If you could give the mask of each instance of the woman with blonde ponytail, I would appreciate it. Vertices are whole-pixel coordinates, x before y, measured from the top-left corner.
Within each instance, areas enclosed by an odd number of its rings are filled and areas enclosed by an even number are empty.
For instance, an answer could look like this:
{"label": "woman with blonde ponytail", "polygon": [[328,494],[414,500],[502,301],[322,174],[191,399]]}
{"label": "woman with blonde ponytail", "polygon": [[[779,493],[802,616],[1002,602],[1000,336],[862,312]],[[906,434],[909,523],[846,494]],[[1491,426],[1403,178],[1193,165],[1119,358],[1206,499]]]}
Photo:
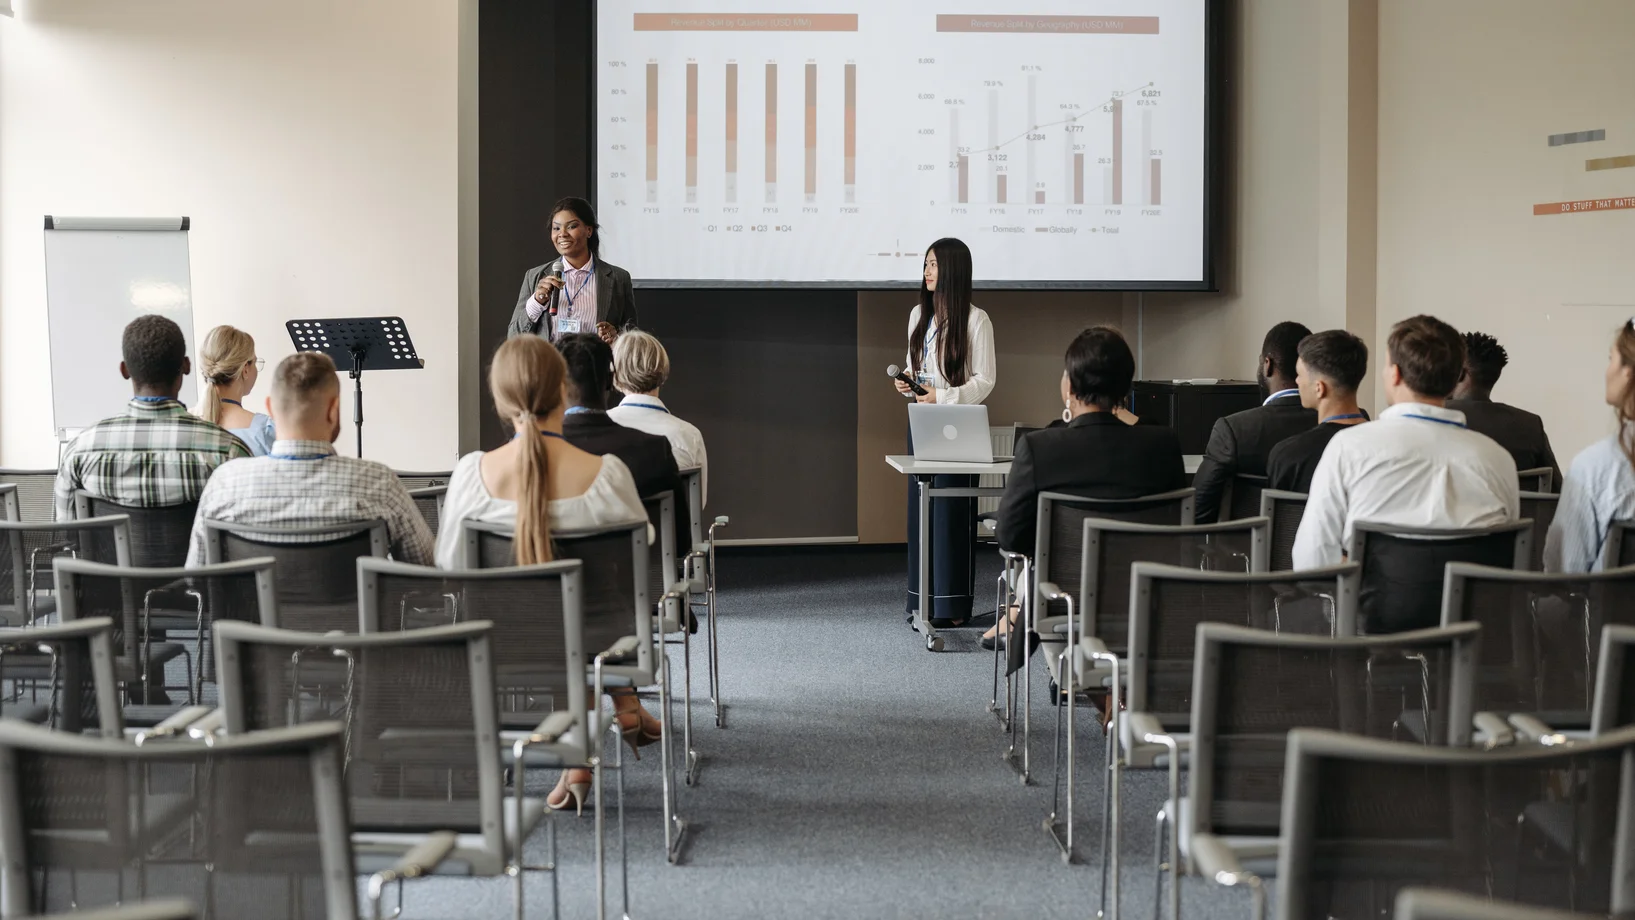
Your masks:
{"label": "woman with blonde ponytail", "polygon": [[[566,403],[566,364],[553,345],[541,337],[525,336],[508,340],[496,350],[488,382],[499,415],[513,431],[511,438],[496,450],[471,452],[460,460],[452,474],[441,516],[436,557],[440,568],[460,568],[463,520],[510,524],[514,527],[516,556],[519,565],[552,561],[551,531],[585,529],[648,519],[629,470],[616,456],[594,456],[567,443],[561,435]],[[632,747],[658,739],[660,724],[643,709],[634,695],[613,696],[621,731]],[[552,809],[580,808],[592,778],[589,770],[568,770],[546,801]]]}
{"label": "woman with blonde ponytail", "polygon": [[1617,431],[1584,449],[1574,459],[1564,479],[1557,510],[1546,538],[1544,564],[1547,571],[1572,573],[1602,570],[1602,553],[1612,522],[1635,519],[1635,317],[1620,326],[1611,348],[1605,373],[1605,401],[1614,409]]}
{"label": "woman with blonde ponytail", "polygon": [[270,416],[243,407],[243,400],[253,389],[264,361],[257,357],[255,340],[248,334],[229,325],[219,325],[208,332],[199,348],[202,385],[200,401],[195,411],[199,417],[219,425],[239,437],[257,457],[267,455],[276,437]]}

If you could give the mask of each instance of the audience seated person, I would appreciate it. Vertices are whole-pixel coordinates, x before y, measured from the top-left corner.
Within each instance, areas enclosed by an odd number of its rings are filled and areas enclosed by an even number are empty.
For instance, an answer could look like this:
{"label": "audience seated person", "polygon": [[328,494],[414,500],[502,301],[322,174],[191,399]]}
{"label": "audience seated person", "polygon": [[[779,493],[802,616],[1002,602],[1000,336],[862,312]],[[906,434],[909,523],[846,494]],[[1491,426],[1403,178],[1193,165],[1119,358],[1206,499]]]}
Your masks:
{"label": "audience seated person", "polygon": [[702,500],[707,503],[708,485],[707,455],[703,437],[696,426],[675,416],[658,396],[670,373],[670,362],[664,346],[650,334],[632,329],[618,337],[612,346],[615,387],[625,395],[619,405],[608,410],[608,417],[624,426],[667,438],[679,469],[700,469]]}
{"label": "audience seated person", "polygon": [[564,335],[557,344],[567,368],[569,403],[563,423],[563,435],[571,445],[594,454],[613,454],[623,461],[634,480],[639,495],[646,497],[669,491],[675,496],[675,530],[678,550],[683,552],[690,547],[690,523],[685,512],[686,493],[669,441],[664,437],[624,426],[610,418],[606,408],[612,388],[612,349],[592,332]]}
{"label": "audience seated person", "polygon": [[1357,404],[1357,392],[1367,370],[1367,346],[1360,338],[1344,330],[1331,330],[1307,336],[1298,346],[1297,381],[1302,406],[1317,411],[1319,423],[1316,427],[1285,439],[1272,448],[1267,461],[1268,488],[1303,493],[1308,491],[1317,464],[1330,440],[1341,430],[1368,420]]}
{"label": "audience seated person", "polygon": [[1267,395],[1261,407],[1240,411],[1216,421],[1192,484],[1196,490],[1195,519],[1198,523],[1215,522],[1221,513],[1230,511],[1219,507],[1235,475],[1265,475],[1268,454],[1275,445],[1290,436],[1316,426],[1317,412],[1303,406],[1295,381],[1298,343],[1311,334],[1308,328],[1296,322],[1282,322],[1273,327],[1265,337],[1257,370],[1257,380]]}
{"label": "audience seated person", "polygon": [[[566,365],[561,355],[543,337],[523,336],[507,340],[497,350],[489,375],[489,388],[500,417],[516,432],[508,443],[490,452],[477,451],[462,457],[453,471],[441,517],[437,554],[438,566],[448,569],[462,568],[463,522],[467,520],[513,525],[516,562],[526,565],[552,561],[555,557],[551,533],[646,521],[646,515],[629,469],[616,455],[596,456],[565,441],[562,428],[567,401]],[[613,696],[622,735],[632,746],[650,744],[660,739],[661,724],[644,710],[633,693]],[[580,808],[591,781],[590,770],[567,770],[546,800],[552,809]]]}
{"label": "audience seated person", "polygon": [[257,457],[268,453],[276,436],[270,416],[244,407],[242,401],[253,389],[263,363],[257,356],[255,341],[250,335],[229,325],[220,325],[209,331],[200,347],[203,391],[195,413],[203,419],[221,425],[240,438]]}
{"label": "audience seated person", "polygon": [[1635,319],[1623,325],[1615,337],[1605,374],[1605,401],[1614,408],[1619,430],[1581,451],[1571,463],[1560,496],[1557,512],[1547,535],[1543,562],[1547,571],[1578,573],[1602,570],[1602,551],[1613,521],[1635,520],[1635,407],[1635,325]]}
{"label": "audience seated person", "polygon": [[402,482],[388,466],[375,461],[338,455],[332,444],[341,431],[340,386],[334,363],[320,352],[301,352],[282,360],[275,369],[271,395],[266,401],[278,435],[268,455],[225,465],[212,477],[201,498],[188,553],[189,566],[206,563],[205,520],[260,526],[314,526],[381,519],[386,523],[393,557],[400,561],[429,566],[433,561],[433,536]]}
{"label": "audience seated person", "polygon": [[[1412,528],[1455,529],[1487,527],[1516,521],[1519,514],[1519,490],[1515,465],[1509,454],[1489,437],[1466,429],[1463,414],[1443,405],[1458,381],[1463,362],[1463,342],[1455,329],[1436,318],[1421,315],[1397,323],[1387,341],[1388,364],[1382,375],[1389,406],[1375,421],[1335,434],[1318,462],[1292,552],[1295,569],[1306,569],[1341,563],[1356,521]],[[1362,598],[1361,611],[1376,632],[1435,626],[1441,593],[1431,588],[1393,599],[1395,608],[1371,610],[1368,597]],[[1437,565],[1434,580],[1439,587],[1442,573]]]}
{"label": "audience seated person", "polygon": [[[1061,393],[1070,420],[1065,427],[1040,429],[1029,433],[1016,444],[1012,465],[996,516],[996,536],[1001,549],[1032,556],[1035,549],[1038,497],[1041,492],[1056,491],[1103,499],[1135,498],[1186,488],[1184,465],[1178,436],[1169,427],[1129,425],[1114,412],[1130,391],[1135,371],[1134,357],[1123,336],[1113,327],[1098,326],[1081,331],[1066,351]],[[989,646],[995,634],[1008,631],[1003,620],[983,638]]]}
{"label": "audience seated person", "polygon": [[1468,332],[1463,335],[1466,352],[1463,375],[1446,407],[1464,412],[1470,430],[1487,435],[1509,451],[1519,470],[1546,468],[1552,469],[1552,491],[1560,491],[1562,478],[1540,416],[1511,405],[1493,401],[1491,393],[1508,361],[1507,351],[1491,336],[1478,332]]}
{"label": "audience seated person", "polygon": [[173,506],[197,501],[213,471],[229,460],[252,455],[243,442],[218,425],[192,415],[178,399],[184,377],[191,369],[182,330],[169,318],[147,314],[134,320],[123,329],[121,375],[132,382],[133,396],[123,415],[106,419],[82,431],[63,452],[55,482],[55,515],[60,521],[74,517],[74,492],[78,490],[127,506],[149,508]]}

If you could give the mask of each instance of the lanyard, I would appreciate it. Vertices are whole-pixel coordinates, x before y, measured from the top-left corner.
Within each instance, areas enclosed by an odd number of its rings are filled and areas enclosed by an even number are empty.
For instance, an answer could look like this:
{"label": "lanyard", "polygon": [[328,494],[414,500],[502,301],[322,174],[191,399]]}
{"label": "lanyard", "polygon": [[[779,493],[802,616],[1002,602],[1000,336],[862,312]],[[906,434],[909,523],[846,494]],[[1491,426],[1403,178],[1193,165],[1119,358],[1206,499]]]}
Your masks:
{"label": "lanyard", "polygon": [[327,453],[321,453],[317,454],[268,454],[269,459],[299,461],[312,461],[324,459],[332,455]]}
{"label": "lanyard", "polygon": [[1410,413],[1404,413],[1399,417],[1442,424],[1464,429],[1468,427],[1465,423],[1444,419]]}
{"label": "lanyard", "polygon": [[601,414],[604,410],[597,410],[582,406],[570,406],[565,411],[564,415],[589,414]]}
{"label": "lanyard", "polygon": [[1353,419],[1361,419],[1365,417],[1363,413],[1357,413],[1341,414],[1335,415],[1322,419],[1320,424],[1325,424],[1335,421]]}
{"label": "lanyard", "polygon": [[657,411],[667,414],[671,413],[666,407],[662,406],[647,404],[634,403],[628,405],[629,407]]}
{"label": "lanyard", "polygon": [[150,403],[158,403],[162,402],[175,401],[175,397],[161,396],[135,396],[132,398],[139,402]]}
{"label": "lanyard", "polygon": [[1299,391],[1296,387],[1276,392],[1267,397],[1262,406],[1268,405],[1275,400],[1288,396],[1298,395]]}
{"label": "lanyard", "polygon": [[228,404],[243,408],[242,403],[238,400],[223,398],[220,401],[221,403]]}
{"label": "lanyard", "polygon": [[[555,438],[561,440],[565,440],[565,436],[560,433],[541,429],[539,432],[541,436]],[[513,434],[512,440],[515,440],[520,435],[519,434]]]}
{"label": "lanyard", "polygon": [[577,291],[572,290],[565,281],[563,290],[568,306],[573,307],[575,297],[582,293],[584,289],[593,278],[592,271],[594,267],[594,256],[583,269],[575,269],[567,268],[565,272],[570,271],[577,273],[583,271],[585,276]]}

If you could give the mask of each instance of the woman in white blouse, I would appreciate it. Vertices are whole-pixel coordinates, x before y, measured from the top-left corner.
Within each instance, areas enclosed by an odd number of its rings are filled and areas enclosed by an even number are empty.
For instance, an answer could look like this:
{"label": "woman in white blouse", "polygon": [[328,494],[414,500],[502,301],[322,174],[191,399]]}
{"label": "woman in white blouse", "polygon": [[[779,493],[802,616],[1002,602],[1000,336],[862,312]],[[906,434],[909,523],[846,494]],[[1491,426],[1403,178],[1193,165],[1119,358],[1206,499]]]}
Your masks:
{"label": "woman in white blouse", "polygon": [[[459,461],[451,477],[442,513],[436,557],[440,568],[461,568],[462,521],[472,520],[513,525],[515,553],[519,565],[547,562],[553,559],[552,529],[584,529],[648,519],[627,466],[614,455],[598,456],[576,448],[563,439],[562,426],[566,403],[566,364],[556,349],[542,337],[524,336],[507,340],[496,352],[488,381],[499,415],[516,429],[511,441],[494,451],[469,453]],[[661,726],[631,694],[613,696],[622,736],[633,747],[659,741]],[[590,770],[568,770],[546,800],[551,809],[580,808],[592,782]]]}
{"label": "woman in white blouse", "polygon": [[[925,254],[919,303],[910,313],[908,322],[909,344],[906,367],[926,393],[916,397],[906,382],[894,381],[898,392],[921,403],[982,404],[995,386],[996,368],[992,323],[985,312],[971,303],[972,267],[970,249],[959,239],[944,238],[932,243]],[[933,503],[931,526],[933,546],[931,573],[933,625],[939,628],[961,625],[971,617],[974,591],[975,506],[973,499],[939,499]],[[911,613],[918,605],[918,496],[914,481],[909,481],[908,514],[909,555],[907,611]],[[933,487],[975,487],[976,476],[934,476]]]}
{"label": "woman in white blouse", "polygon": [[1602,552],[1613,522],[1635,519],[1635,318],[1621,326],[1611,349],[1605,375],[1605,400],[1614,408],[1619,431],[1587,447],[1575,457],[1566,474],[1555,515],[1547,535],[1544,557],[1546,571],[1576,573],[1602,570]]}

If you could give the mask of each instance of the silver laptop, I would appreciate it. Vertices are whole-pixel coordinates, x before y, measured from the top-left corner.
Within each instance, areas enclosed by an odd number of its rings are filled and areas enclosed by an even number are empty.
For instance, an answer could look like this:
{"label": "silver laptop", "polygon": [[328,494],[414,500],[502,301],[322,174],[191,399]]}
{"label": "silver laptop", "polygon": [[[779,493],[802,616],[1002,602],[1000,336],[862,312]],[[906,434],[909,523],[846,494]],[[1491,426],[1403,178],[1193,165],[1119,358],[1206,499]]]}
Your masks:
{"label": "silver laptop", "polygon": [[993,462],[992,446],[990,441],[987,408],[983,405],[947,405],[912,403],[908,407],[915,459],[929,461],[985,463]]}

